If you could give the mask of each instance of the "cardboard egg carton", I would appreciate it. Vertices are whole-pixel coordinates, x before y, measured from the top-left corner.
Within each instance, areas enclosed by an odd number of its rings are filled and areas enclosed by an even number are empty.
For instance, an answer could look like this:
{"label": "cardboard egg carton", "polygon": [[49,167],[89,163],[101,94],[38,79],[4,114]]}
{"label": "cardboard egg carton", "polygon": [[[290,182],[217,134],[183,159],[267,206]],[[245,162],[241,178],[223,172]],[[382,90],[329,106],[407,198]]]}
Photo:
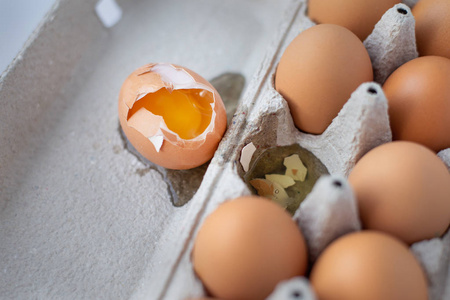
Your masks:
{"label": "cardboard egg carton", "polygon": [[[336,236],[359,228],[354,201],[345,177],[359,158],[370,149],[391,139],[388,122],[386,101],[378,84],[370,83],[360,87],[324,134],[316,136],[301,133],[294,126],[285,101],[272,87],[277,64],[285,48],[298,33],[313,25],[305,16],[306,0],[264,1],[188,1],[117,1],[123,12],[123,17],[115,27],[106,29],[94,13],[97,0],[81,1],[58,0],[43,22],[11,66],[0,78],[0,145],[0,262],[0,298],[23,299],[37,298],[182,299],[206,294],[202,285],[194,273],[190,257],[195,236],[205,218],[223,202],[253,192],[242,178],[241,150],[250,143],[258,146],[255,155],[263,148],[298,143],[316,155],[325,165],[332,176],[322,178],[308,198],[324,202],[324,207],[342,212],[317,224],[306,219],[318,213],[311,200],[307,200],[295,217],[309,241],[312,259]],[[121,84],[130,71],[143,64],[156,61],[182,62],[209,79],[231,68],[238,70],[248,77],[259,62],[259,57],[242,55],[242,49],[251,49],[252,54],[266,48],[267,32],[281,20],[281,24],[260,65],[194,197],[183,207],[174,207],[170,202],[166,183],[158,172],[148,167],[125,148],[118,129],[117,98]],[[411,18],[391,11],[366,44],[374,60],[378,60],[378,78],[388,75],[386,70],[413,54]],[[415,244],[412,249],[423,263],[430,280],[432,299],[449,298],[450,288],[448,273],[449,233],[445,237]],[[315,299],[307,281],[299,278],[280,284],[269,299],[289,299],[293,291],[301,292],[305,299]],[[450,153],[448,149],[437,154],[450,166]],[[231,25],[228,12],[240,14]],[[395,28],[396,41],[386,39]],[[262,31],[264,39],[248,39]],[[383,61],[394,63],[383,67]],[[334,205],[326,203],[336,198]]]}
{"label": "cardboard egg carton", "polygon": [[[375,82],[364,83],[356,89],[329,127],[320,135],[312,135],[301,132],[295,127],[286,102],[274,88],[274,77],[278,61],[291,40],[302,31],[314,25],[306,16],[306,1],[299,1],[291,10],[291,19],[282,26],[236,112],[233,121],[218,149],[205,175],[199,190],[188,204],[188,211],[181,222],[183,230],[166,232],[163,243],[159,249],[156,259],[171,257],[148,277],[139,292],[134,295],[136,299],[144,299],[154,294],[160,299],[184,299],[189,297],[204,296],[205,292],[201,283],[194,273],[190,257],[195,237],[205,218],[224,201],[253,193],[242,178],[245,172],[240,162],[243,148],[252,143],[258,151],[271,147],[297,144],[313,153],[327,168],[331,175],[320,178],[312,191],[302,203],[294,216],[306,239],[309,249],[310,261],[314,261],[323,249],[336,238],[346,233],[361,229],[355,198],[346,178],[358,159],[374,147],[392,141],[387,110],[388,106],[381,85],[392,71],[402,64],[418,56],[415,41],[414,26],[415,22],[409,6],[401,3],[387,11],[364,43],[374,64]],[[428,277],[430,299],[448,299],[450,295],[449,259],[450,247],[450,235],[448,231],[444,237],[415,243],[410,247],[422,265]],[[268,299],[275,300],[293,299],[292,292],[299,291],[304,299],[316,299],[306,279],[296,278],[280,284]],[[450,170],[450,149],[445,149],[438,154]],[[414,6],[414,1],[408,1],[408,5]]]}

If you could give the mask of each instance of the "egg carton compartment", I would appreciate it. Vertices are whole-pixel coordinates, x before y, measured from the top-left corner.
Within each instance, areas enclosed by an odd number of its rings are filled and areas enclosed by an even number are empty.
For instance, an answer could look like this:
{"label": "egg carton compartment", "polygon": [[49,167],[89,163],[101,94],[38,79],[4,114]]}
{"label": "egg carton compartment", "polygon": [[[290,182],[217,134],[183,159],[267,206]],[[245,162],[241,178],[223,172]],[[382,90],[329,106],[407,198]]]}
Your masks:
{"label": "egg carton compartment", "polygon": [[[306,1],[298,1],[296,7],[292,8],[290,18],[280,29],[234,116],[233,120],[208,169],[199,191],[188,204],[187,230],[175,236],[176,241],[171,242],[173,231],[165,235],[169,242],[161,248],[159,258],[163,258],[166,253],[176,248],[178,260],[172,260],[171,269],[165,271],[166,277],[163,284],[159,276],[149,276],[141,291],[135,299],[143,299],[152,289],[161,291],[160,299],[181,299],[205,296],[205,292],[200,281],[194,273],[190,256],[196,234],[205,218],[223,202],[236,197],[256,193],[245,181],[246,169],[252,167],[259,155],[269,148],[299,145],[321,161],[331,175],[319,178],[312,191],[300,205],[294,216],[306,238],[310,252],[310,260],[314,261],[323,249],[332,241],[343,234],[361,229],[354,196],[346,178],[358,159],[374,147],[392,141],[387,110],[388,106],[381,85],[395,68],[417,56],[414,31],[414,21],[409,6],[398,4],[385,13],[370,36],[364,41],[374,65],[375,81],[362,84],[355,91],[325,132],[319,136],[301,132],[295,127],[286,102],[273,87],[277,64],[286,47],[302,31],[314,25],[305,15]],[[443,237],[416,243],[410,247],[420,262],[428,277],[430,299],[447,299],[450,295],[449,259],[450,245],[450,235],[448,231]],[[316,299],[306,280],[294,279],[280,285],[268,299],[288,299],[297,290],[307,299]],[[439,152],[438,156],[450,167],[449,148]],[[242,164],[242,158],[247,148],[249,153]],[[414,5],[412,0],[407,5]]]}
{"label": "egg carton compartment", "polygon": [[[172,204],[164,176],[141,161],[125,147],[119,131],[117,104],[120,87],[127,76],[139,66],[153,62],[177,63],[193,69],[207,79],[222,78],[231,72],[248,83],[264,55],[264,48],[295,1],[289,0],[274,1],[234,0],[224,2],[214,0],[116,1],[122,11],[119,23],[105,27],[96,13],[97,0],[75,1],[61,0],[56,3],[15,60],[0,78],[0,299],[131,299],[142,290],[148,274],[161,278],[161,286],[165,285],[166,273],[159,270],[170,270],[184,242],[176,243],[177,251],[166,251],[165,244],[176,242],[180,232],[186,232],[196,216],[188,210],[188,206],[176,207]],[[208,194],[211,187],[216,185],[217,169],[213,169],[205,178],[201,193]],[[157,289],[150,289],[145,298],[157,299],[161,293],[159,284]],[[115,3],[105,0],[101,3]]]}

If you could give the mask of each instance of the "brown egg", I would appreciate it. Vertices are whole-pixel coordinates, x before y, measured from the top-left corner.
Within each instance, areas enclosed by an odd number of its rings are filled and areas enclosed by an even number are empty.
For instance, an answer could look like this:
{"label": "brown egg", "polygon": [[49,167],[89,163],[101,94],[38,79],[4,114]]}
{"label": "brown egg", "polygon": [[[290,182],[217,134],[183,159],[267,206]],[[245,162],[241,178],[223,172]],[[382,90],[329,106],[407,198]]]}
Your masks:
{"label": "brown egg", "polygon": [[410,244],[422,240],[441,236],[450,225],[450,175],[444,163],[429,149],[419,144],[403,141],[398,141],[379,146],[370,151],[358,161],[349,176],[349,181],[354,190],[358,204],[360,217],[364,228],[383,231],[391,234]]}
{"label": "brown egg", "polygon": [[208,81],[189,69],[174,65],[161,63],[142,66],[129,75],[121,88],[118,107],[120,124],[130,143],[147,159],[161,166],[172,169],[188,169],[199,166],[211,159],[226,129],[226,114],[224,105],[218,93]]}
{"label": "brown egg", "polygon": [[192,256],[195,271],[209,292],[215,297],[223,299],[265,299],[273,290],[280,281],[305,274],[307,263],[307,251],[305,242],[302,234],[290,215],[277,204],[262,197],[248,196],[225,202],[218,207],[212,214],[207,217],[196,238]]}
{"label": "brown egg", "polygon": [[416,36],[418,51],[421,56],[430,55],[435,55],[450,58],[450,1],[446,0],[420,0],[414,7],[412,11],[416,21]]}
{"label": "brown egg", "polygon": [[370,58],[363,44],[353,33],[341,26],[328,24],[314,26],[300,33],[289,45],[282,56],[276,71],[275,84],[276,89],[288,103],[295,125],[301,130],[308,133],[321,134],[337,115],[352,93],[361,83],[373,80],[373,73]]}
{"label": "brown egg", "polygon": [[323,300],[397,300],[401,299],[416,300],[428,300],[426,277],[418,262],[405,244],[391,236],[380,232],[370,231],[362,231],[342,236],[326,248],[313,267],[310,278],[311,283],[318,299]]}
{"label": "brown egg", "polygon": [[394,140],[407,140],[420,143],[430,148],[436,152],[450,147],[450,59],[434,56],[422,57],[409,61],[393,72],[382,87],[388,100],[389,113],[392,132]]}
{"label": "brown egg", "polygon": [[308,15],[310,19],[317,23],[328,23],[343,26],[355,33],[362,41],[366,39],[368,35],[372,32],[376,24],[387,10],[391,8],[396,4],[400,3],[400,0],[348,0],[344,1],[338,0],[308,0]]}

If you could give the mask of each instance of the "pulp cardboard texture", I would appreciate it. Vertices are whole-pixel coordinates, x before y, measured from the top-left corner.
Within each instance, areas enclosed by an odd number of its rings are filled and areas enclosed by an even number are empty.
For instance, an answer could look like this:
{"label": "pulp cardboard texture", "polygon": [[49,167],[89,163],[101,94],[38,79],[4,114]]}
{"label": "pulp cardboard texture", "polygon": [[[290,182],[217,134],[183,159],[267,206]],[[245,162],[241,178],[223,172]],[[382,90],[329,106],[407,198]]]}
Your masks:
{"label": "pulp cardboard texture", "polygon": [[[322,135],[315,136],[302,133],[295,128],[286,103],[273,87],[273,78],[277,64],[285,48],[296,35],[313,24],[305,15],[305,0],[267,1],[171,1],[120,1],[123,12],[122,20],[109,30],[103,28],[93,12],[96,1],[59,1],[24,51],[0,80],[0,142],[2,146],[0,156],[0,242],[0,294],[1,298],[164,299],[182,299],[205,294],[201,283],[193,272],[190,256],[196,234],[204,219],[222,202],[251,192],[240,176],[245,172],[239,162],[241,149],[251,142],[258,148],[297,143],[315,154],[326,166],[332,175],[319,180],[312,192],[302,204],[294,217],[312,246],[311,261],[328,244],[343,233],[360,229],[354,198],[345,177],[360,157],[374,147],[391,140],[386,101],[380,85],[394,67],[416,56],[411,12],[406,5],[397,6],[387,12],[365,44],[375,65],[377,83],[365,83],[356,90],[330,126]],[[255,74],[197,192],[188,204],[177,208],[170,204],[166,184],[158,173],[149,169],[124,148],[118,129],[116,96],[125,77],[138,66],[154,61],[167,61],[187,66],[208,79],[227,71],[240,71],[248,79]],[[414,244],[412,248],[428,275],[431,299],[450,299],[449,255],[450,239],[448,232],[444,237]],[[301,291],[305,299],[314,299],[314,294],[306,280],[294,279],[279,285],[269,299],[291,299],[292,291]],[[450,166],[450,148],[437,154]]]}

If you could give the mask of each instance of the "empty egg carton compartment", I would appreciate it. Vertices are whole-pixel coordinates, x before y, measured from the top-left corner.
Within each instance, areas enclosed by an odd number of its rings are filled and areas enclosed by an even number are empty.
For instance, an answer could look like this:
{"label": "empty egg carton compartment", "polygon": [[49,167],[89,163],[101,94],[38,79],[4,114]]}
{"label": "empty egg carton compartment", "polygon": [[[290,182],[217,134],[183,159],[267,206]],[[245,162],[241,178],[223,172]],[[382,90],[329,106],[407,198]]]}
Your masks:
{"label": "empty egg carton compartment", "polygon": [[[267,149],[280,148],[288,149],[289,154],[293,153],[291,147],[299,147],[313,156],[325,167],[320,173],[332,175],[321,177],[294,215],[308,243],[311,262],[332,241],[343,234],[361,229],[354,196],[346,178],[358,159],[375,147],[393,140],[389,124],[388,105],[381,86],[391,72],[404,63],[418,56],[415,43],[414,20],[409,7],[404,4],[399,4],[387,11],[368,38],[364,42],[373,63],[375,81],[362,84],[355,91],[328,128],[320,136],[303,133],[295,127],[286,102],[274,88],[274,77],[279,59],[292,39],[302,31],[314,25],[306,16],[307,5],[305,1],[297,1],[290,11],[290,19],[280,29],[234,116],[233,120],[212,161],[198,192],[188,204],[188,212],[184,219],[184,231],[166,233],[167,243],[160,248],[159,256],[162,260],[168,252],[178,259],[172,260],[168,269],[165,265],[149,276],[139,292],[135,294],[136,299],[143,299],[157,289],[159,299],[182,299],[205,295],[205,291],[200,281],[194,273],[190,257],[195,237],[204,219],[222,203],[230,199],[256,193],[245,180],[248,169],[241,164],[242,150],[251,143],[254,151],[253,158],[247,160],[249,170],[260,155]],[[450,235],[448,231],[443,237],[415,243],[411,247],[428,277],[430,299],[447,299],[450,295],[449,261]],[[304,279],[294,279],[280,285],[268,299],[289,299],[290,291],[301,291],[304,299],[315,299],[314,293]],[[450,170],[450,148],[437,153]],[[318,206],[322,207],[321,218],[317,218]],[[410,0],[407,5],[415,5]]]}

